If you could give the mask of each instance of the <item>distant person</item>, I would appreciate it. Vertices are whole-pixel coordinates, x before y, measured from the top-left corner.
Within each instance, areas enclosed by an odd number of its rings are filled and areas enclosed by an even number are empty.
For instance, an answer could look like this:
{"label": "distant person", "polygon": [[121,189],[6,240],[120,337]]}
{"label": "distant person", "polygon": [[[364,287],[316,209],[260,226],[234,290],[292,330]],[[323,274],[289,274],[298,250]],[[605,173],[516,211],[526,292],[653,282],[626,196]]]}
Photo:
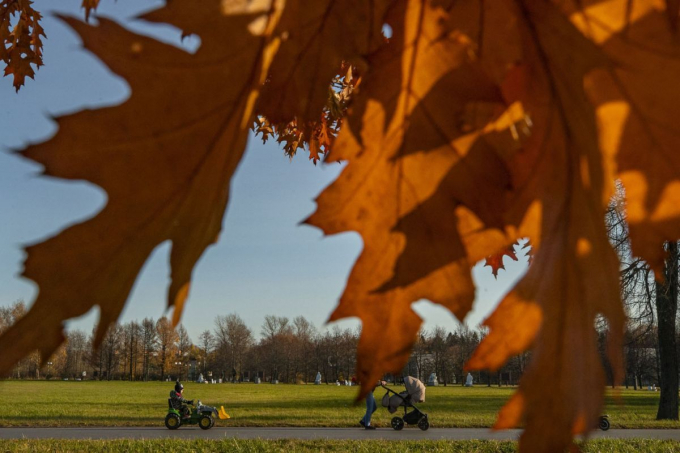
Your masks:
{"label": "distant person", "polygon": [[183,392],[184,386],[178,381],[177,381],[174,389],[170,393],[171,404],[174,409],[180,412],[182,418],[190,418],[190,413],[189,409],[186,404],[190,404],[193,405],[194,401],[192,400],[188,400],[183,398]]}
{"label": "distant person", "polygon": [[378,381],[371,389],[366,396],[366,412],[363,418],[359,422],[361,426],[368,430],[374,430],[376,429],[371,423],[372,414],[377,410],[377,405],[373,393],[375,389],[378,385],[386,385],[386,381]]}

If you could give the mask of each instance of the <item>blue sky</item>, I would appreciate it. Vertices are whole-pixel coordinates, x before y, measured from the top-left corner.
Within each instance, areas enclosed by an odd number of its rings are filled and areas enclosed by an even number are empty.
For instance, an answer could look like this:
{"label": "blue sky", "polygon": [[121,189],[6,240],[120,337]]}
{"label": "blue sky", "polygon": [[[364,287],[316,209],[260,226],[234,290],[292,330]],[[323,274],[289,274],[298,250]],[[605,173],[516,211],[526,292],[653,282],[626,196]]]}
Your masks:
{"label": "blue sky", "polygon": [[[262,145],[260,138],[252,138],[232,184],[232,196],[219,243],[209,249],[195,268],[192,290],[183,321],[193,339],[205,328],[212,328],[214,316],[237,312],[258,335],[265,314],[293,317],[302,314],[319,327],[323,324],[335,305],[362,244],[360,237],[353,232],[324,239],[318,230],[297,224],[315,210],[314,198],[343,168],[338,164],[313,166],[302,153],[290,162],[274,142]],[[95,214],[105,203],[106,195],[96,186],[39,177],[40,167],[11,154],[9,150],[50,137],[57,130],[49,116],[95,106],[120,103],[130,94],[125,82],[111,73],[91,55],[83,51],[76,35],[49,13],[58,12],[82,17],[79,0],[35,0],[35,7],[45,15],[44,25],[48,38],[45,43],[45,64],[17,95],[8,76],[0,81],[0,211],[3,215],[0,227],[0,307],[21,299],[31,303],[38,289],[32,282],[19,278],[24,257],[22,245],[34,243]],[[168,244],[164,244],[152,254],[137,282],[121,321],[164,315],[168,275]],[[526,268],[526,258],[522,257],[518,263],[506,259],[506,268],[495,281],[488,267],[476,266],[472,273],[478,286],[475,309],[467,318],[468,324],[475,325],[485,318],[501,297]],[[99,14],[111,17],[136,30],[191,49],[200,44],[196,38],[180,43],[178,32],[169,27],[151,26],[129,19],[139,12],[163,3],[158,1],[117,2],[102,0]],[[439,325],[452,329],[456,319],[447,311],[426,301],[414,304],[429,328]],[[82,319],[69,323],[68,328],[90,329],[98,317],[94,310]],[[357,325],[355,320],[342,325]]]}

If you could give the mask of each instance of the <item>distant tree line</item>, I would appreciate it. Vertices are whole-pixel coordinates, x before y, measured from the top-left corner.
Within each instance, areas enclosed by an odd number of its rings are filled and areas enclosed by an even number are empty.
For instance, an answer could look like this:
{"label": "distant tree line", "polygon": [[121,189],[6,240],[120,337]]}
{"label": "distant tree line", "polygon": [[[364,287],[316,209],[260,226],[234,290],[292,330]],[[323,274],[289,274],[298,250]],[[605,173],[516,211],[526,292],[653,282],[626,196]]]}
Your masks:
{"label": "distant tree line", "polygon": [[[175,330],[167,318],[151,319],[112,325],[98,350],[93,348],[94,332],[69,331],[64,345],[41,366],[38,352],[19,362],[9,377],[16,379],[36,379],[53,378],[113,380],[196,380],[201,373],[205,379],[227,382],[253,381],[257,378],[264,382],[301,383],[313,382],[320,371],[324,383],[351,381],[355,375],[357,343],[360,329],[318,329],[301,315],[293,319],[271,315],[265,316],[258,340],[239,315],[231,314],[215,317],[213,330],[206,330],[193,340],[181,323]],[[465,378],[464,365],[486,334],[485,329],[460,326],[452,332],[440,327],[420,331],[409,361],[399,376],[386,376],[397,381],[403,376],[411,375],[426,383],[434,372],[439,385],[463,385]],[[624,381],[613,384],[636,388],[659,384],[659,364],[657,327],[653,314],[654,297],[638,294],[628,294],[631,306],[629,319],[624,350],[626,365]],[[516,385],[530,362],[531,352],[526,352],[513,358],[496,372],[473,371],[474,382],[478,385]],[[0,333],[15,322],[28,310],[23,302],[19,300],[8,307],[0,307]],[[606,322],[598,325],[602,355],[605,361],[607,331]],[[648,284],[654,286],[653,278]],[[635,286],[645,287],[638,282]]]}
{"label": "distant tree line", "polygon": [[[181,323],[175,330],[167,318],[155,320],[148,318],[123,324],[114,324],[107,333],[99,349],[93,348],[94,331],[88,334],[80,330],[69,330],[65,344],[41,366],[37,352],[16,365],[10,377],[17,379],[53,378],[115,380],[196,380],[200,373],[204,378],[233,382],[253,381],[258,378],[264,382],[300,383],[313,382],[320,371],[324,383],[351,381],[355,375],[357,344],[360,330],[344,328],[318,329],[301,315],[293,319],[271,315],[265,316],[258,339],[237,313],[216,317],[212,330],[206,330],[193,340]],[[420,332],[410,360],[401,375],[412,375],[426,382],[433,372],[441,385],[462,384],[464,364],[484,336],[484,330],[461,327],[451,333],[438,327]],[[475,373],[476,383],[515,385],[527,364],[528,353],[515,358],[497,373]],[[0,332],[18,320],[26,311],[25,303],[19,301],[6,308],[0,308]],[[401,376],[387,376],[398,381]]]}
{"label": "distant tree line", "polygon": [[[356,348],[359,334],[358,330],[342,329],[337,326],[329,330],[319,331],[303,315],[292,319],[276,316],[266,316],[262,325],[259,339],[255,338],[252,331],[238,315],[232,314],[215,318],[213,330],[204,330],[196,339],[191,339],[186,329],[180,324],[175,330],[167,318],[155,320],[149,318],[111,326],[98,349],[94,348],[95,331],[88,334],[80,330],[69,330],[66,342],[41,367],[39,354],[34,354],[19,363],[9,377],[17,379],[63,378],[74,379],[125,380],[196,380],[201,373],[205,379],[228,381],[276,380],[287,383],[312,382],[320,371],[325,382],[350,380],[356,365]],[[28,310],[23,302],[19,301],[6,308],[0,308],[0,333],[15,322]]]}
{"label": "distant tree line", "polygon": [[[463,367],[488,331],[483,328],[473,329],[463,325],[450,333],[441,327],[436,327],[430,330],[422,330],[419,334],[410,359],[402,374],[416,377],[424,382],[429,382],[433,373],[439,385],[464,385],[466,373]],[[475,385],[516,385],[527,366],[530,356],[528,351],[512,358],[500,369],[494,372],[482,371],[476,371],[472,372]]]}

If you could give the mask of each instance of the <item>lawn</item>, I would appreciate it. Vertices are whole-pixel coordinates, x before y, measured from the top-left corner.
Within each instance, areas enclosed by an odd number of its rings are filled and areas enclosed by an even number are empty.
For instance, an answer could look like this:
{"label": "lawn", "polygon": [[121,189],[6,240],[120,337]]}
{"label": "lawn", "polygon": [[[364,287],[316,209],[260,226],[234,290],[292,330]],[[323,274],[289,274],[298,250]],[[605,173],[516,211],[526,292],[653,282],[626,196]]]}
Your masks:
{"label": "lawn", "polygon": [[[3,443],[1,451],[16,453],[55,451],[106,453],[138,452],[151,453],[156,452],[191,453],[226,452],[255,453],[267,452],[290,453],[336,452],[375,453],[392,453],[396,451],[408,453],[508,453],[518,451],[516,442],[478,441],[424,441],[343,441],[321,440],[310,441],[294,440],[279,440],[275,441],[226,439],[221,441],[195,440],[120,440],[114,441],[38,440],[11,440]],[[582,453],[661,453],[680,452],[680,443],[668,441],[636,439],[626,440],[600,439],[582,445]]]}
{"label": "lawn", "polygon": [[[4,401],[0,417],[0,426],[161,426],[167,410],[167,399],[174,384],[157,382],[39,381],[0,381],[0,393]],[[223,405],[233,419],[218,422],[218,426],[258,426],[347,427],[356,426],[363,413],[363,405],[352,405],[357,388],[340,386],[310,385],[232,384],[206,385],[186,383],[185,396],[191,399],[201,399],[204,404],[219,406]],[[418,407],[428,413],[432,427],[488,427],[493,424],[496,413],[515,389],[481,386],[470,388],[456,387],[428,387],[426,402]],[[654,420],[659,394],[654,392],[621,390],[619,404],[608,390],[606,411],[611,417],[612,426],[620,428],[680,428],[680,422],[658,422]],[[380,406],[374,417],[376,426],[388,426],[392,416]],[[385,391],[377,389],[375,395],[379,401]]]}

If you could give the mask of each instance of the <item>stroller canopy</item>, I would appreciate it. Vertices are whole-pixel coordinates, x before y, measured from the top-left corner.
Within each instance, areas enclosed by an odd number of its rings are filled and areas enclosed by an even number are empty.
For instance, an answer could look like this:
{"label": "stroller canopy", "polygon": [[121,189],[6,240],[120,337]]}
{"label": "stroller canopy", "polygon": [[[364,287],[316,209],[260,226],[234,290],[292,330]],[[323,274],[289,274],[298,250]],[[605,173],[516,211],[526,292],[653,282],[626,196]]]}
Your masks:
{"label": "stroller canopy", "polygon": [[421,403],[425,401],[425,392],[426,388],[424,384],[419,380],[410,376],[404,377],[404,382],[406,389],[407,393],[411,396],[411,400],[415,402]]}
{"label": "stroller canopy", "polygon": [[382,405],[388,408],[390,413],[395,413],[400,406],[413,407],[411,403],[420,403],[425,401],[425,387],[422,382],[415,378],[409,376],[404,378],[404,383],[406,387],[406,391],[398,393],[392,391],[393,395],[391,397],[389,389],[382,399]]}

